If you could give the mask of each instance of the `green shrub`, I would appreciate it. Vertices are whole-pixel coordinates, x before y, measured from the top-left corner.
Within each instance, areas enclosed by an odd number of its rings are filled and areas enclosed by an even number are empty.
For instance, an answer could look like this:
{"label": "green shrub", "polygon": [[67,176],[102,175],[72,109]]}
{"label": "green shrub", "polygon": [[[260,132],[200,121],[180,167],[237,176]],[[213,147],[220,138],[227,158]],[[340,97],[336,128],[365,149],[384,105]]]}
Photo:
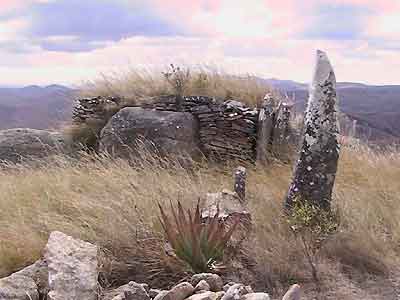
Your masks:
{"label": "green shrub", "polygon": [[203,220],[201,216],[201,211],[198,202],[194,214],[188,209],[186,215],[180,201],[175,209],[171,202],[171,211],[172,217],[167,215],[159,203],[160,214],[161,212],[160,222],[164,230],[167,239],[174,250],[176,256],[187,263],[194,272],[198,273],[210,271],[215,263],[222,260],[223,254],[229,240],[236,228],[239,220],[235,220],[233,224],[229,228],[218,218],[219,214],[219,207],[215,216],[207,219]]}
{"label": "green shrub", "polygon": [[330,237],[337,232],[340,221],[339,214],[337,209],[332,209],[326,210],[314,205],[309,201],[302,199],[295,199],[293,205],[288,213],[288,222],[291,230],[297,238],[299,238],[303,247],[303,251],[312,272],[313,279],[319,290],[318,263],[318,255],[323,245],[328,239]]}

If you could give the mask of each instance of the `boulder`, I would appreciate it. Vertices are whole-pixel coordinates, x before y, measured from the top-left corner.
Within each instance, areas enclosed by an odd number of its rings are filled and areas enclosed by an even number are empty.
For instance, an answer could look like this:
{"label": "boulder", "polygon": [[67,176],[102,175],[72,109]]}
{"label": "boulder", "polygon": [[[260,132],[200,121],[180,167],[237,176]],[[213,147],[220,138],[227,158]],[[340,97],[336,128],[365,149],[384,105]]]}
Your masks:
{"label": "boulder", "polygon": [[39,300],[38,288],[35,282],[32,278],[25,276],[15,274],[5,278],[0,279],[0,300]]}
{"label": "boulder", "polygon": [[76,300],[84,299],[87,300],[93,300],[97,299],[98,289],[98,272],[97,247],[87,242],[75,239],[60,232],[55,231],[51,233],[46,247],[44,256],[48,264],[49,280],[49,285],[50,291],[48,295],[48,300],[65,300],[63,299]]}
{"label": "boulder", "polygon": [[194,291],[194,287],[189,283],[187,282],[183,282],[175,286],[169,291],[159,298],[157,297],[160,300],[183,300],[187,298],[192,295],[193,295]]}
{"label": "boulder", "polygon": [[216,292],[221,291],[223,287],[223,282],[220,276],[216,274],[210,273],[199,273],[201,274],[196,274],[192,276],[191,280],[191,284],[196,287],[198,286],[200,282],[204,281],[208,284],[209,288],[209,290]]}
{"label": "boulder", "polygon": [[294,201],[307,201],[316,206],[325,209],[330,209],[331,197],[336,175],[340,146],[338,140],[338,107],[336,89],[336,78],[332,67],[326,54],[321,51],[317,51],[316,64],[307,107],[304,123],[304,135],[301,145],[300,154],[296,165],[292,182],[285,200],[285,209],[290,210]]}
{"label": "boulder", "polygon": [[137,154],[137,149],[141,147],[155,151],[163,156],[168,155],[188,155],[195,158],[199,153],[198,142],[198,122],[192,114],[183,112],[174,112],[150,110],[136,107],[125,107],[113,116],[101,132],[100,143],[100,151],[106,152],[119,157],[129,158],[133,155]]}
{"label": "boulder", "polygon": [[150,300],[150,297],[147,292],[146,288],[143,284],[139,284],[135,282],[132,281],[127,284],[120,287],[103,295],[102,300],[123,300],[127,297],[125,297],[125,293],[129,293],[129,297],[134,299],[135,300]]}
{"label": "boulder", "polygon": [[17,163],[29,158],[36,159],[44,158],[52,154],[65,151],[66,143],[64,136],[60,133],[51,131],[25,128],[19,128],[15,129],[0,130],[0,161],[4,161],[8,162]]}

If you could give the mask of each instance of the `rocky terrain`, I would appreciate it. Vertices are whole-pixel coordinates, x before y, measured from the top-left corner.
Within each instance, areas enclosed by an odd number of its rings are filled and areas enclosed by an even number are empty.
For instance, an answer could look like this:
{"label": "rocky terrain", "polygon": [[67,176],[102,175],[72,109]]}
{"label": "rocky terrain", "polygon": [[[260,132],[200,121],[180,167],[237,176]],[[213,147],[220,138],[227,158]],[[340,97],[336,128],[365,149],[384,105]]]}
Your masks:
{"label": "rocky terrain", "polygon": [[[67,133],[30,129],[0,130],[0,240],[0,299],[5,300],[81,300],[212,300],[387,299],[394,300],[399,298],[398,242],[399,152],[377,152],[351,138],[345,139],[340,134],[338,96],[335,73],[325,52],[317,51],[315,69],[301,132],[290,122],[293,106],[284,99],[269,91],[254,108],[239,99],[219,99],[210,96],[190,95],[159,96],[140,103],[112,96],[81,98],[75,103],[72,126],[77,130]],[[94,140],[86,144],[88,135]],[[226,189],[227,182],[233,189]]]}

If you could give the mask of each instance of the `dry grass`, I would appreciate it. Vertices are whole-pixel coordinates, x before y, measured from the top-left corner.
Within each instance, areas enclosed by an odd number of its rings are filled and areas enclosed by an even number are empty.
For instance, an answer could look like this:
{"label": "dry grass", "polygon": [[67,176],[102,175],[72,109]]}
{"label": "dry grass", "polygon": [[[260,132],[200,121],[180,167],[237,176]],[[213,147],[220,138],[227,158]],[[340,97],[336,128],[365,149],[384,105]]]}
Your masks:
{"label": "dry grass", "polygon": [[[249,75],[245,76],[234,75],[228,74],[216,68],[202,66],[197,68],[190,68],[185,67],[181,68],[182,72],[189,75],[185,80],[183,94],[186,95],[198,95],[214,97],[221,100],[232,99],[238,99],[247,104],[254,107],[262,100],[267,92],[277,93],[254,76]],[[82,87],[82,96],[118,96],[123,98],[127,101],[123,105],[137,105],[141,103],[147,102],[150,98],[162,95],[167,95],[176,94],[176,87],[165,79],[164,73],[169,72],[169,68],[164,72],[157,72],[153,70],[144,70],[130,69],[128,72],[123,72],[104,74],[96,80],[85,83]]]}
{"label": "dry grass", "polygon": [[[115,270],[115,264],[106,266],[109,271],[119,273],[107,280],[119,280],[118,276],[159,284],[173,271],[177,277],[183,276],[182,268],[163,254],[160,227],[156,221],[158,212],[156,203],[179,199],[188,207],[195,204],[198,196],[232,186],[232,168],[202,165],[189,171],[176,166],[168,168],[157,163],[141,162],[133,166],[124,161],[89,157],[78,162],[59,157],[37,169],[24,166],[0,172],[0,276],[4,276],[38,258],[46,242],[49,232],[56,230],[99,244],[117,259],[131,264],[123,270]],[[342,222],[339,234],[329,242],[321,257],[321,273],[325,282],[340,280],[361,276],[378,275],[383,278],[399,259],[400,231],[400,153],[375,153],[363,147],[354,149],[346,148],[342,152],[335,191],[335,200],[342,214]],[[251,271],[256,274],[254,278],[256,286],[280,293],[282,289],[294,281],[309,282],[310,276],[299,245],[293,238],[281,216],[282,200],[287,189],[291,173],[291,166],[274,164],[266,168],[249,168],[248,185],[248,197],[255,224],[250,246],[243,252],[252,257]]]}

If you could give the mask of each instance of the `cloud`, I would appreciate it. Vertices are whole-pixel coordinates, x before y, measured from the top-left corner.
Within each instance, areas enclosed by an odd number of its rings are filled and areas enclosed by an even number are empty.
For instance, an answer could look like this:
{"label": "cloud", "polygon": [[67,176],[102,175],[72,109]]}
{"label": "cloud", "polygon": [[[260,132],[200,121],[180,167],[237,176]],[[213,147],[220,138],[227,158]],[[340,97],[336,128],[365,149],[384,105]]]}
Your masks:
{"label": "cloud", "polygon": [[367,18],[371,16],[372,12],[368,7],[359,5],[349,4],[321,4],[316,7],[312,17],[310,19],[310,23],[302,34],[302,38],[309,39],[344,40],[356,40],[365,37],[365,31]]}
{"label": "cloud", "polygon": [[[8,7],[20,8],[2,15],[1,19],[9,22],[14,18],[22,18],[31,25],[24,31],[19,31],[19,36],[31,40],[32,44],[38,45],[45,50],[54,51],[81,52],[103,47],[111,42],[134,36],[149,36],[154,37],[183,35],[184,31],[180,27],[170,23],[161,16],[156,14],[146,5],[133,4],[127,0],[56,0],[28,0],[29,4],[22,6],[20,2],[13,1]],[[69,39],[72,35],[75,39]]]}

